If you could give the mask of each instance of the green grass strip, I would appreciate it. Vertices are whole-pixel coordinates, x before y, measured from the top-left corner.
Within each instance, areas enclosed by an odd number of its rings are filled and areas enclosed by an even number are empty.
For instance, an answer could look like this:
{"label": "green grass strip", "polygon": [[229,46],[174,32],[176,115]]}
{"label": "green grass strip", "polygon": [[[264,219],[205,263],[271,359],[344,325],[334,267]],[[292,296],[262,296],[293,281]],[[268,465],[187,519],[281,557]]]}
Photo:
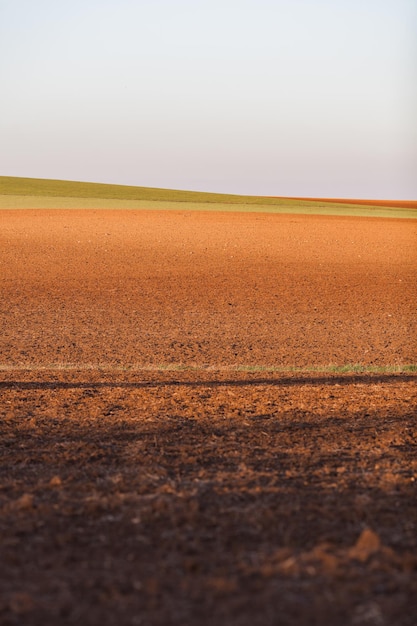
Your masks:
{"label": "green grass strip", "polygon": [[283,202],[279,205],[257,204],[233,204],[219,203],[130,200],[126,200],[62,197],[22,196],[0,195],[0,209],[35,209],[120,210],[198,211],[254,213],[313,215],[328,215],[387,218],[412,218],[417,219],[417,210],[404,209],[405,210],[382,207],[371,208],[345,204],[336,206],[330,203],[312,206],[298,205]]}
{"label": "green grass strip", "polygon": [[185,372],[208,373],[224,372],[253,373],[304,374],[417,374],[417,364],[411,364],[376,366],[372,366],[360,364],[352,364],[302,367],[258,365],[213,365],[209,364],[199,365],[190,365],[182,363],[158,364],[136,364],[114,365],[110,363],[55,363],[37,364],[32,363],[12,364],[5,363],[0,365],[0,371],[6,372],[23,371],[83,371],[106,372]]}
{"label": "green grass strip", "polygon": [[223,211],[333,215],[367,217],[386,217],[417,218],[417,209],[405,209],[394,207],[386,207],[307,200],[199,192],[105,184],[0,176],[0,209],[64,209],[135,209],[213,211]]}
{"label": "green grass strip", "polygon": [[9,177],[0,176],[0,195],[35,196],[50,197],[110,199],[122,200],[163,201],[169,202],[223,204],[240,204],[276,206],[287,204],[297,206],[302,205],[309,206],[313,204],[321,204],[310,200],[300,200],[246,195],[226,194],[190,191],[133,186],[42,179]]}

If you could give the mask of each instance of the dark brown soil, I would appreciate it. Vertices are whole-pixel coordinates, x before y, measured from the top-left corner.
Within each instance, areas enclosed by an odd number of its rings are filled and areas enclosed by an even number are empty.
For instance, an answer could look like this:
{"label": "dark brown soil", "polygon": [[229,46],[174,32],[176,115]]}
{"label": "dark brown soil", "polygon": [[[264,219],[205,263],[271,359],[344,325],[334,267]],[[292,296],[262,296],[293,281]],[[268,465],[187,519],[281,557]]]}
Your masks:
{"label": "dark brown soil", "polygon": [[[417,394],[415,374],[390,374],[384,367],[417,361],[415,317],[417,253],[415,221],[267,215],[88,211],[4,211],[0,213],[0,318],[3,330],[0,339],[0,625],[155,625],[213,626],[338,625],[416,626],[417,620]],[[287,368],[352,363],[381,367],[379,374],[282,373],[258,370],[260,366]],[[258,366],[257,372],[235,371],[242,365]]]}

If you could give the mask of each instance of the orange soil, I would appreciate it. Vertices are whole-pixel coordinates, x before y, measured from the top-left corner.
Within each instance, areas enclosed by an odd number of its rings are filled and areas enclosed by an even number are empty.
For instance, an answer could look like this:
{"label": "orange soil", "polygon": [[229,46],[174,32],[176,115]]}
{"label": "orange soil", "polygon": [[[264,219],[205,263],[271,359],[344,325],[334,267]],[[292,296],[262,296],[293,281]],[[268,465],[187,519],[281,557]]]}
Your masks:
{"label": "orange soil", "polygon": [[301,366],[358,363],[381,365],[414,362],[417,351],[415,321],[417,221],[245,214],[91,211],[32,211],[2,211],[1,254],[4,329],[1,341],[2,362],[10,364],[89,363],[152,364],[183,363],[189,365],[231,366],[236,365]]}
{"label": "orange soil", "polygon": [[[314,375],[235,372],[234,365],[319,366],[357,362],[383,366],[417,361],[415,316],[417,221],[250,214],[30,210],[0,212],[1,365],[0,376],[0,623],[6,625],[109,625],[254,626],[330,624],[414,626],[417,622],[417,538],[416,375]],[[125,366],[152,366],[180,364],[201,368],[195,371],[128,371]],[[76,370],[56,369],[72,363]]]}

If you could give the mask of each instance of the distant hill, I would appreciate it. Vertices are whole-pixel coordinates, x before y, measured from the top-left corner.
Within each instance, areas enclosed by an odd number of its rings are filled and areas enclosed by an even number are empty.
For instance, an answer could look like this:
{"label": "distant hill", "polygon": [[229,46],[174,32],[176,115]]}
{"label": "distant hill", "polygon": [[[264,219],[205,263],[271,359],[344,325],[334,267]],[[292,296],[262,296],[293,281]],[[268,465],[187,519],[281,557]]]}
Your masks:
{"label": "distant hill", "polygon": [[234,211],[246,211],[309,214],[372,216],[379,217],[417,217],[417,201],[395,201],[311,198],[270,197],[213,193],[97,183],[0,176],[0,209],[39,208],[80,208],[115,209],[119,208],[134,209],[172,209]]}

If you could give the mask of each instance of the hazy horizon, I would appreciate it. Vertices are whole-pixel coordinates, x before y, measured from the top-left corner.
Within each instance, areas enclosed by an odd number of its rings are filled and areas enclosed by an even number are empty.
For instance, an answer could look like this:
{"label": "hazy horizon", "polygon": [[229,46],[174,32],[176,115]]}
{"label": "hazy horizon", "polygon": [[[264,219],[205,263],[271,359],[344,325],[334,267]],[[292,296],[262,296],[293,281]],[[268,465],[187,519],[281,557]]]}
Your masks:
{"label": "hazy horizon", "polygon": [[389,199],[417,199],[417,129],[416,44],[417,8],[413,0],[353,0],[348,3],[341,0],[200,0],[153,0],[76,0],[63,4],[47,0],[1,0],[0,5],[0,77],[2,88],[0,127],[0,175],[269,196]]}

